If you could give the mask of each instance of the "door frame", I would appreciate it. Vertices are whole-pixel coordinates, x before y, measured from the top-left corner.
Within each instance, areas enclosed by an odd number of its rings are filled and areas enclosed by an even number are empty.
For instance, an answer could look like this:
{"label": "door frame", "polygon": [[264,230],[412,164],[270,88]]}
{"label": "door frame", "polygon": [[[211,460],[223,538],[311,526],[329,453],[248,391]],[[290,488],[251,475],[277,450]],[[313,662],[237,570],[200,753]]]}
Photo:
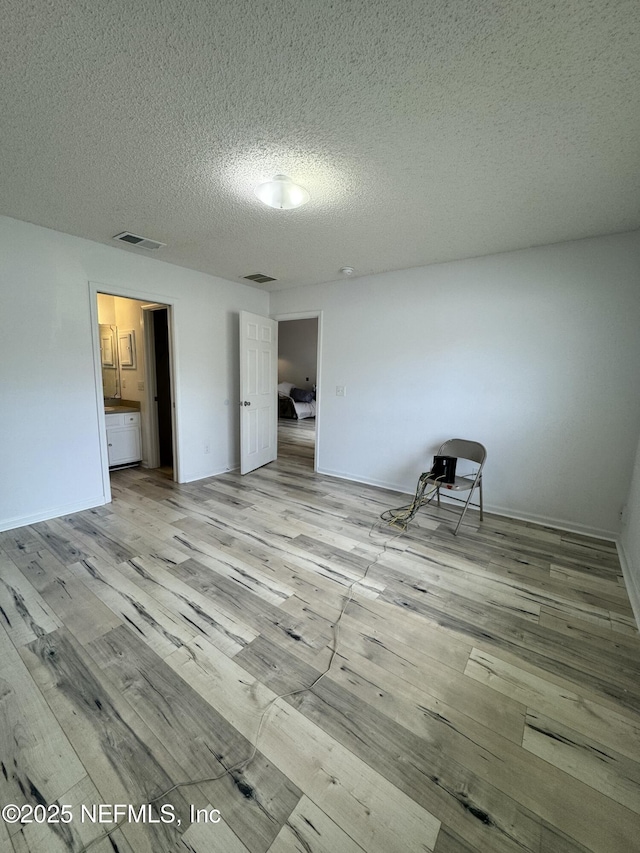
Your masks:
{"label": "door frame", "polygon": [[320,437],[321,415],[322,387],[321,379],[322,367],[322,334],[323,310],[314,310],[316,311],[296,312],[284,314],[272,314],[270,317],[278,322],[285,321],[316,318],[318,322],[318,328],[316,362],[316,407],[315,430],[314,465],[314,472],[318,473],[320,464]]}
{"label": "door frame", "polygon": [[[108,503],[112,501],[107,450],[106,426],[101,368],[97,297],[99,293],[119,297],[131,299],[144,303],[157,304],[167,308],[170,360],[170,376],[172,400],[173,464],[173,478],[175,482],[181,482],[180,458],[179,423],[178,415],[180,394],[176,338],[177,316],[179,312],[179,300],[157,293],[93,281],[88,281],[91,331],[94,361],[94,380],[96,412],[99,435],[99,448],[101,464],[104,502]],[[149,388],[148,381],[147,336],[145,327],[145,356],[147,363],[145,370],[145,388]]]}

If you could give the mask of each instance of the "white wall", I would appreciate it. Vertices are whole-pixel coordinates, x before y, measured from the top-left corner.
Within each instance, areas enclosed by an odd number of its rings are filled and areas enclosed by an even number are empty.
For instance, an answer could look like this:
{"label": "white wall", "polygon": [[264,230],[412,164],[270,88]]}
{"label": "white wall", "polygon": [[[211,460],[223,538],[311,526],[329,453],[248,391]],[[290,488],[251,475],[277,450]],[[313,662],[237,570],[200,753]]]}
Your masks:
{"label": "white wall", "polygon": [[[323,310],[323,351],[319,461],[322,471],[411,492],[439,442],[454,435],[478,439],[487,445],[486,491],[487,503],[498,511],[606,534],[619,533],[621,508],[630,493],[625,545],[629,563],[640,572],[640,474],[629,491],[640,426],[640,237],[638,233],[599,238],[270,294],[259,290],[159,262],[151,258],[0,217],[0,315],[4,324],[0,342],[0,529],[98,504],[103,500],[88,281],[98,282],[106,292],[175,304],[178,438],[182,480],[196,479],[236,466],[238,458],[237,359],[237,312],[242,309],[265,315]],[[335,397],[335,386],[346,385],[346,397]]]}
{"label": "white wall", "polygon": [[632,480],[624,515],[624,521],[620,544],[621,557],[627,587],[634,610],[636,621],[640,628],[640,442],[636,454]]}
{"label": "white wall", "polygon": [[317,368],[317,356],[318,322],[317,318],[309,318],[278,322],[278,382],[292,382],[297,388],[310,389],[316,384]]}
{"label": "white wall", "polygon": [[[640,431],[640,233],[577,241],[481,258],[272,293],[270,313],[323,310],[322,386],[319,390],[322,429],[318,447],[320,471],[411,492],[438,445],[450,436],[480,440],[488,449],[485,483],[486,503],[496,511],[609,536],[620,530],[620,516],[630,485],[633,458]],[[336,397],[337,385],[346,386],[346,397]]]}
{"label": "white wall", "polygon": [[[102,503],[104,498],[96,401],[102,399],[102,389],[95,387],[89,281],[98,282],[106,292],[174,304],[177,395],[176,402],[181,479],[187,481],[223,471],[238,464],[238,349],[238,310],[265,314],[268,310],[268,295],[256,289],[169,265],[147,257],[0,217],[0,315],[3,323],[0,338],[0,384],[2,404],[0,423],[0,530]],[[204,442],[211,442],[211,453],[204,454]]]}

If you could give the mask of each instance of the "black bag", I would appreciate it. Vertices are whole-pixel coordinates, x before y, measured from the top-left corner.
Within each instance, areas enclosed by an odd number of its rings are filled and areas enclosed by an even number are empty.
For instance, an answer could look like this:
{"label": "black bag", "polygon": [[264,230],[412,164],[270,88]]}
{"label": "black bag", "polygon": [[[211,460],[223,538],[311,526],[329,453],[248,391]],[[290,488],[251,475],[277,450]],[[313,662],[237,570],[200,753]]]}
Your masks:
{"label": "black bag", "polygon": [[457,458],[449,456],[443,456],[435,455],[430,473],[430,478],[437,478],[440,483],[447,484],[455,484],[455,473]]}

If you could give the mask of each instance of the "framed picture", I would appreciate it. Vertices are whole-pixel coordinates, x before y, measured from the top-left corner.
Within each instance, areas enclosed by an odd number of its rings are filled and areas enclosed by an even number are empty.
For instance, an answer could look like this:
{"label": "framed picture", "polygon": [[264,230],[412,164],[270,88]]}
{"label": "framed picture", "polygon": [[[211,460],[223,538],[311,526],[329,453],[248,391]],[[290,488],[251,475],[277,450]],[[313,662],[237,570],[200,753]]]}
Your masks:
{"label": "framed picture", "polygon": [[136,369],[135,330],[118,330],[119,359],[121,368],[126,369]]}

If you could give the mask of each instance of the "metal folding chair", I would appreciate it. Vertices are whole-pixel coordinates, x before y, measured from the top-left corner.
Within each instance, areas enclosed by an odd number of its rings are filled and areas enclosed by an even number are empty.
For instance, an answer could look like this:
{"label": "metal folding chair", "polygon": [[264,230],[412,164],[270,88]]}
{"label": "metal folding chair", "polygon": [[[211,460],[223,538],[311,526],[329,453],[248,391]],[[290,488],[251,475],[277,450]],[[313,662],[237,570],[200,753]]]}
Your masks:
{"label": "metal folding chair", "polygon": [[[476,472],[466,475],[455,475],[452,483],[442,482],[441,478],[428,476],[427,483],[436,487],[435,492],[438,507],[440,507],[440,490],[446,490],[448,499],[464,504],[461,514],[454,531],[456,536],[470,505],[480,510],[480,520],[483,520],[482,473],[487,453],[484,446],[478,442],[461,439],[450,439],[442,444],[438,451],[437,456],[447,456],[471,461],[479,466]],[[469,491],[468,497],[464,500],[449,494],[450,491],[457,492]],[[471,503],[472,495],[477,488],[479,495],[479,504]]]}

